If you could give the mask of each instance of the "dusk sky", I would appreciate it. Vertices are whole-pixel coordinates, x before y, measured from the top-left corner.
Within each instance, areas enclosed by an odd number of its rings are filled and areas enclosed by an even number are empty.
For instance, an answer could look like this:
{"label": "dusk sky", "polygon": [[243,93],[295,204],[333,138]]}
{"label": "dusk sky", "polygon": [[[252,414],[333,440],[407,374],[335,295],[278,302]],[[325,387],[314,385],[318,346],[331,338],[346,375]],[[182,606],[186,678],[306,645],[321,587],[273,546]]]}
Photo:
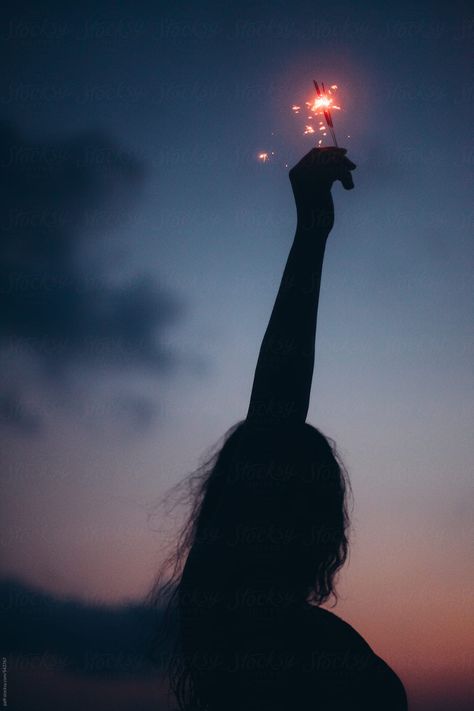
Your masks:
{"label": "dusk sky", "polygon": [[[304,120],[290,109],[312,98],[312,78],[336,85],[341,111],[333,113],[338,139],[357,166],[351,193],[335,185],[336,223],[327,248],[319,313],[315,376],[308,420],[335,440],[350,475],[354,497],[351,558],[340,578],[341,599],[335,611],[356,627],[421,700],[428,691],[465,699],[473,656],[472,598],[473,482],[473,202],[473,86],[471,73],[474,18],[467,2],[331,3],[264,1],[226,4],[220,2],[20,3],[1,13],[2,64],[0,141],[2,189],[0,400],[2,459],[2,572],[56,594],[109,602],[141,597],[150,586],[174,526],[157,505],[169,487],[197,467],[201,458],[247,410],[256,358],[294,232],[295,216],[287,169],[314,145],[314,136],[304,134]],[[257,160],[260,151],[274,153],[266,164]]]}

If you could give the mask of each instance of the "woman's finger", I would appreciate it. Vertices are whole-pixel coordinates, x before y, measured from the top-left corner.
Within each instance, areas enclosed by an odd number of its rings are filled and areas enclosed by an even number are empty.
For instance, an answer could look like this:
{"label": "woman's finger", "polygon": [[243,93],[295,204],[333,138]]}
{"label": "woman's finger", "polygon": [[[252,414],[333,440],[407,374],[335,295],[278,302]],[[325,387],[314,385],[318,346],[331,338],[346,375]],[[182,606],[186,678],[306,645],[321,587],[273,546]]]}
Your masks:
{"label": "woman's finger", "polygon": [[357,166],[349,159],[345,157],[343,160],[344,165],[350,170],[354,170]]}
{"label": "woman's finger", "polygon": [[346,171],[340,175],[339,179],[346,190],[349,190],[354,188],[354,184],[352,176],[350,172]]}

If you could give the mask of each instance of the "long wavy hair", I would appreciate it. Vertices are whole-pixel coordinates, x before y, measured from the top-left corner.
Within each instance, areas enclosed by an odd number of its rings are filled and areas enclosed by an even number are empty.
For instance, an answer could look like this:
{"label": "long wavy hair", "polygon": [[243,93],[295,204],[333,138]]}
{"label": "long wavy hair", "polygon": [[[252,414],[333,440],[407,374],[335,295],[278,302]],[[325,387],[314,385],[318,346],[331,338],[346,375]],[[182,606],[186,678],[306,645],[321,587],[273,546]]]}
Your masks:
{"label": "long wavy hair", "polygon": [[166,610],[164,623],[156,638],[156,649],[172,642],[172,652],[167,654],[166,665],[169,683],[180,711],[193,711],[206,708],[206,699],[202,696],[199,672],[190,661],[195,637],[209,639],[210,629],[225,631],[230,600],[235,601],[239,591],[252,589],[256,593],[276,596],[284,605],[289,603],[320,605],[332,597],[337,601],[335,584],[337,574],[348,555],[348,495],[350,487],[347,475],[333,442],[308,423],[289,427],[258,430],[244,421],[231,428],[219,445],[197,470],[171,491],[166,499],[187,507],[186,518],[148,596],[148,601]]}

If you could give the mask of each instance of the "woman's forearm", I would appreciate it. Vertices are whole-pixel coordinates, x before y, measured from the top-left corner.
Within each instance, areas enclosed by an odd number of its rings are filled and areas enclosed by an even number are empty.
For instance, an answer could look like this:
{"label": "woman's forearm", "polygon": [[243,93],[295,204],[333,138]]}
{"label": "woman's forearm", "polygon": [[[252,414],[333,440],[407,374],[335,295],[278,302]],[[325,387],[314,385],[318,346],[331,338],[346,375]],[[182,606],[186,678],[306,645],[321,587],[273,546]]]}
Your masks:
{"label": "woman's forearm", "polygon": [[327,233],[300,220],[287,261],[272,313],[261,346],[256,369],[248,415],[250,419],[272,422],[291,421],[305,421],[308,410],[314,364],[315,340],[317,317],[322,269]]}

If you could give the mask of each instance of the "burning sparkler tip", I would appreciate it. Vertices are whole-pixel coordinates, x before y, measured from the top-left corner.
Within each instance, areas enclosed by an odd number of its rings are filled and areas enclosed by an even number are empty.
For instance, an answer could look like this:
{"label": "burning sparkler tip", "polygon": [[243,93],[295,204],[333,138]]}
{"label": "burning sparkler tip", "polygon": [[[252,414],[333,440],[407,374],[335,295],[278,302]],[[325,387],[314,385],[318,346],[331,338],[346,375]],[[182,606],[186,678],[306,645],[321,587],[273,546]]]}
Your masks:
{"label": "burning sparkler tip", "polygon": [[[334,126],[331,114],[331,110],[340,110],[340,106],[334,104],[333,91],[338,90],[338,85],[334,84],[329,86],[327,91],[324,82],[319,83],[313,79],[313,84],[316,91],[316,96],[313,101],[306,101],[305,104],[309,111],[309,115],[306,116],[306,121],[313,121],[316,116],[319,120],[318,130],[323,132],[322,136],[326,137],[329,131],[333,140],[335,147],[338,147]],[[312,125],[306,123],[303,132],[305,135],[315,133],[315,130]],[[295,114],[299,114],[301,109],[300,104],[293,104],[292,109]],[[318,142],[319,147],[322,142],[321,138]]]}

